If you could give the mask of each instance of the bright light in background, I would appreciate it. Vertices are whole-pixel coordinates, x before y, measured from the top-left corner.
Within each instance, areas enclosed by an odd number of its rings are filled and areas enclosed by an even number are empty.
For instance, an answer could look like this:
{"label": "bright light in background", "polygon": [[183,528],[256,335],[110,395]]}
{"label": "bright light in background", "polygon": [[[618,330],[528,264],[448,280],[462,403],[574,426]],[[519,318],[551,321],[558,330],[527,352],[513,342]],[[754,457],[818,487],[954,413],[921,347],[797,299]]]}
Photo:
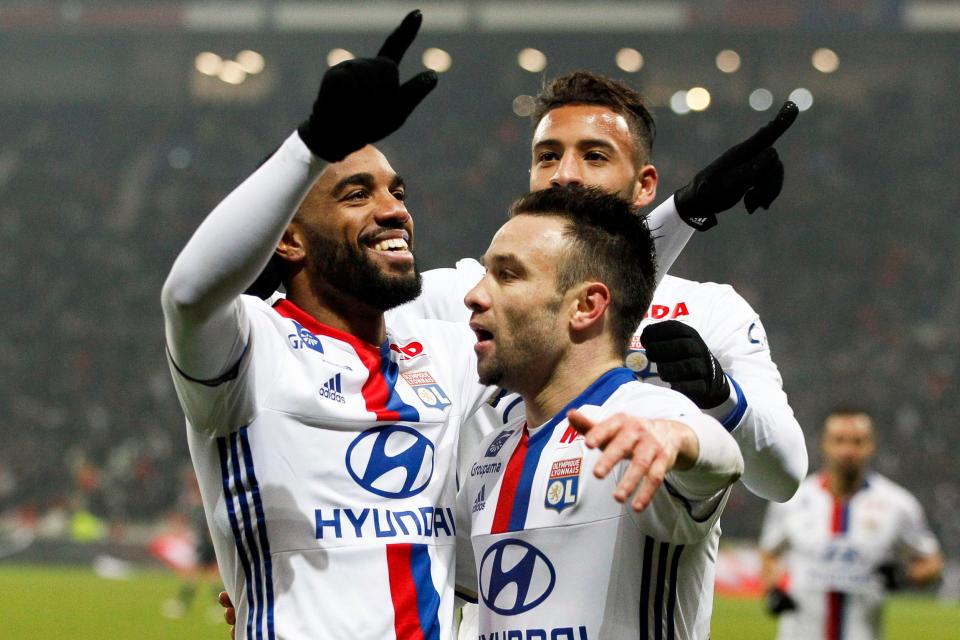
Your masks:
{"label": "bright light in background", "polygon": [[686,103],[689,108],[694,111],[703,111],[710,105],[711,99],[709,91],[702,87],[694,87],[687,91],[686,96]]}
{"label": "bright light in background", "polygon": [[327,54],[327,64],[332,67],[340,63],[354,58],[355,56],[350,51],[340,48],[334,48]]}
{"label": "bright light in background", "polygon": [[515,97],[512,103],[513,112],[518,116],[523,117],[527,117],[533,114],[535,107],[535,99],[529,95],[520,95]]}
{"label": "bright light in background", "polygon": [[813,53],[811,61],[814,68],[819,71],[826,74],[835,72],[839,66],[839,57],[834,51],[828,48],[820,48]]}
{"label": "bright light in background", "polygon": [[229,60],[224,62],[218,77],[223,81],[229,84],[238,85],[242,83],[247,78],[247,73],[239,63],[233,60]]}
{"label": "bright light in background", "polygon": [[449,53],[442,49],[438,48],[428,48],[423,53],[422,58],[422,62],[425,67],[439,73],[445,72],[449,70],[452,64],[452,58]]}
{"label": "bright light in background", "polygon": [[642,54],[634,48],[621,48],[617,53],[615,58],[617,66],[622,70],[626,72],[638,72],[644,66],[644,60]]}
{"label": "bright light in background", "polygon": [[769,90],[762,88],[753,91],[749,97],[749,103],[750,107],[757,111],[764,111],[770,108],[773,103],[773,95]]}
{"label": "bright light in background", "polygon": [[670,107],[672,111],[678,114],[687,114],[690,110],[687,100],[687,91],[680,90],[674,93],[670,99]]}
{"label": "bright light in background", "polygon": [[209,52],[201,52],[195,59],[195,69],[202,74],[209,76],[217,76],[220,72],[223,65],[223,61],[221,57],[215,53]]}
{"label": "bright light in background", "polygon": [[188,168],[190,165],[192,160],[192,156],[189,150],[181,147],[174,147],[168,154],[168,162],[171,167],[175,169],[182,170]]}
{"label": "bright light in background", "polygon": [[798,88],[789,93],[789,99],[795,103],[800,111],[806,111],[813,105],[813,97],[811,92],[804,88]]}
{"label": "bright light in background", "polygon": [[520,67],[529,72],[536,73],[544,70],[547,64],[547,58],[545,54],[538,49],[530,48],[525,48],[519,52],[517,60]]}
{"label": "bright light in background", "polygon": [[262,72],[265,66],[265,59],[260,53],[250,50],[245,50],[238,53],[236,57],[236,61],[243,69],[247,74],[254,75]]}
{"label": "bright light in background", "polygon": [[715,62],[717,67],[721,72],[730,74],[738,71],[741,65],[741,58],[737,52],[729,49],[720,51],[717,55]]}

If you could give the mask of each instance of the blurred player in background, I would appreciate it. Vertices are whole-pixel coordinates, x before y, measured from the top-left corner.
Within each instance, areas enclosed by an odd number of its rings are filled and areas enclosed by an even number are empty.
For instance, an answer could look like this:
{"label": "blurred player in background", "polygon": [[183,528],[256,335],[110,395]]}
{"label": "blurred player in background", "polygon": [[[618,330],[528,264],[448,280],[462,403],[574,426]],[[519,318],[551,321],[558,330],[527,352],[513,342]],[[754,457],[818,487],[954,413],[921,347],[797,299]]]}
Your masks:
{"label": "blurred player in background", "polygon": [[[730,487],[742,471],[742,457],[734,440],[721,425],[677,392],[641,383],[624,364],[625,349],[652,296],[655,274],[651,237],[642,220],[620,197],[573,185],[534,192],[514,203],[511,219],[498,231],[484,257],[486,274],[466,297],[477,342],[479,380],[521,393],[526,412],[484,439],[458,496],[458,584],[466,597],[478,596],[480,638],[705,638],[709,637],[713,560],[706,540],[720,514]],[[629,418],[623,412],[644,416],[643,420]]]}
{"label": "blurred player in background", "polygon": [[835,409],[824,422],[821,443],[823,468],[806,479],[795,497],[786,503],[770,505],[760,538],[763,583],[768,592],[768,610],[780,615],[778,636],[779,640],[875,640],[882,637],[882,609],[888,591],[904,584],[925,585],[937,579],[944,565],[938,542],[928,527],[920,504],[907,490],[868,468],[875,451],[873,422],[868,412],[858,409]]}

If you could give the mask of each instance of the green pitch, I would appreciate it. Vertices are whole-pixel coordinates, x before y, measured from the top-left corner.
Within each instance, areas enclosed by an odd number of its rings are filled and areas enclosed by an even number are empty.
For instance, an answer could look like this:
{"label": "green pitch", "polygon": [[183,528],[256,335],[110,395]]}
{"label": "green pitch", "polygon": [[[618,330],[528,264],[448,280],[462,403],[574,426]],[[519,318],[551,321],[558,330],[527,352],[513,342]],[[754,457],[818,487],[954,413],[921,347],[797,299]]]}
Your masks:
{"label": "green pitch", "polygon": [[[74,640],[198,640],[202,639],[223,640],[229,637],[212,595],[214,586],[201,584],[192,607],[180,619],[169,619],[162,614],[163,603],[176,596],[181,582],[172,574],[153,571],[137,572],[128,580],[106,580],[87,569],[2,565],[0,570],[0,636],[6,640],[34,640],[38,638],[70,638]],[[887,640],[947,639],[960,637],[960,606],[944,607],[932,599],[906,596],[893,599],[887,609]],[[763,615],[759,601],[726,598],[716,600],[712,639],[765,640],[772,638],[775,626],[773,620]]]}

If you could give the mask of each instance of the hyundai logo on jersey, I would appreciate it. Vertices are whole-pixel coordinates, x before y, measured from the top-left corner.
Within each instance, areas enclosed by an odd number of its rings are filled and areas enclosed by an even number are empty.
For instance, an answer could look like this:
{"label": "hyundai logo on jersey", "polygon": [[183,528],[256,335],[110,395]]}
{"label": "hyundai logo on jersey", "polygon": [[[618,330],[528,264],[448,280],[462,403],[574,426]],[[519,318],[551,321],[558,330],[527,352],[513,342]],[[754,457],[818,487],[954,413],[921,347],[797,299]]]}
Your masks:
{"label": "hyundai logo on jersey", "polygon": [[295,321],[292,321],[295,327],[296,332],[288,335],[287,337],[293,349],[308,348],[320,353],[324,353],[322,345],[319,339],[312,333]]}
{"label": "hyundai logo on jersey", "polygon": [[480,563],[479,584],[483,602],[491,610],[500,615],[516,615],[530,610],[542,603],[551,594],[556,582],[556,572],[549,560],[543,553],[527,542],[517,539],[504,539],[491,546],[484,555]]}
{"label": "hyundai logo on jersey", "polygon": [[493,457],[497,455],[507,440],[515,432],[512,430],[505,430],[498,434],[488,447],[485,454],[485,457]]}
{"label": "hyundai logo on jersey", "polygon": [[422,492],[428,485],[434,469],[434,444],[412,427],[398,425],[387,425],[363,431],[348,447],[346,455],[347,469],[354,481],[369,492],[388,498],[407,498]]}

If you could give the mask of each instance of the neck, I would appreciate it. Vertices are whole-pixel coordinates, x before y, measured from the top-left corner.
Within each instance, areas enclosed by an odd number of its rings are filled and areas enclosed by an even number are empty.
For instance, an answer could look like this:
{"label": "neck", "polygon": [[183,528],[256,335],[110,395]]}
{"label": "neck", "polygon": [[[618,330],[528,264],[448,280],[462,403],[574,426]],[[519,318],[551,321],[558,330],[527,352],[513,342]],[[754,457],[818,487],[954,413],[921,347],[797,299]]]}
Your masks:
{"label": "neck", "polygon": [[861,470],[854,474],[844,474],[833,471],[828,471],[827,476],[827,485],[830,492],[837,498],[846,498],[850,497],[858,491],[863,483],[865,475],[865,470]]}
{"label": "neck", "polygon": [[354,336],[372,345],[379,346],[386,338],[384,316],[382,311],[324,284],[313,286],[308,282],[294,278],[288,287],[287,298],[314,318],[319,322]]}
{"label": "neck", "polygon": [[585,344],[574,349],[559,361],[550,374],[541,384],[521,393],[524,401],[527,423],[532,426],[539,426],[547,422],[580,394],[605,372],[613,368],[623,365],[623,358],[610,354],[605,357],[597,357],[595,344],[592,349]]}

